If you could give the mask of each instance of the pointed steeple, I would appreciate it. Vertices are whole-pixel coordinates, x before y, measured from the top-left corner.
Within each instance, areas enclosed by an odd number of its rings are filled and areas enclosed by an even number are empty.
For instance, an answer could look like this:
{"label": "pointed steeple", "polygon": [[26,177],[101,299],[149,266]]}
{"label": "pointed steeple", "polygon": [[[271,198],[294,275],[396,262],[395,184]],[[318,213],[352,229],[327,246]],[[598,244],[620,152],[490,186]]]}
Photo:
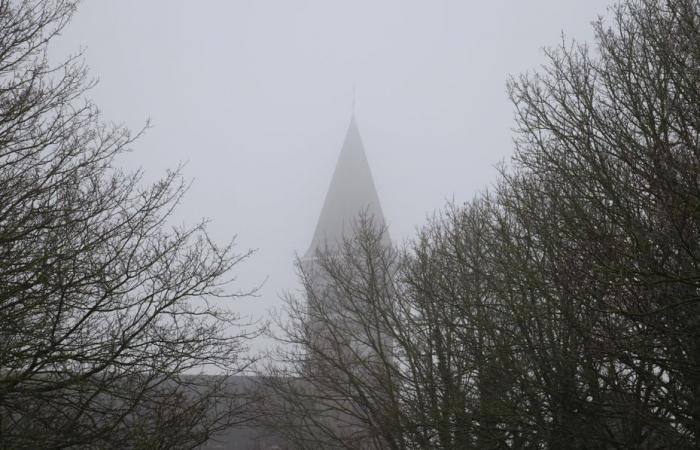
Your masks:
{"label": "pointed steeple", "polygon": [[317,249],[323,248],[326,244],[331,247],[341,241],[343,237],[349,237],[354,222],[362,212],[366,212],[373,217],[378,225],[384,225],[384,218],[356,120],[353,114],[324,203],[311,244],[304,258],[313,257]]}

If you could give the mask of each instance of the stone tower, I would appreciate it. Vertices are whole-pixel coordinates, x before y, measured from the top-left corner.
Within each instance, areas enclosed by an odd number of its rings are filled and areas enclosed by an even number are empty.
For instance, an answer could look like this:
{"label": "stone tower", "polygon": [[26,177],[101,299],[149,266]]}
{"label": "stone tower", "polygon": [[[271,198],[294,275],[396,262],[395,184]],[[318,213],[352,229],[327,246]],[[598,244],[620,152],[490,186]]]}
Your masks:
{"label": "stone tower", "polygon": [[[307,311],[309,318],[308,338],[311,344],[308,352],[307,370],[319,370],[318,362],[323,359],[322,354],[345,358],[371,358],[376,351],[359,343],[362,332],[354,314],[363,309],[356,299],[333,294],[332,289],[327,289],[332,283],[317,260],[317,251],[335,252],[344,239],[352,239],[354,230],[361,215],[371,218],[375,227],[385,228],[384,218],[356,120],[354,115],[350,122],[310,246],[302,259],[303,270],[307,277]],[[388,233],[382,234],[382,244],[389,245]],[[309,294],[312,289],[315,295]]]}

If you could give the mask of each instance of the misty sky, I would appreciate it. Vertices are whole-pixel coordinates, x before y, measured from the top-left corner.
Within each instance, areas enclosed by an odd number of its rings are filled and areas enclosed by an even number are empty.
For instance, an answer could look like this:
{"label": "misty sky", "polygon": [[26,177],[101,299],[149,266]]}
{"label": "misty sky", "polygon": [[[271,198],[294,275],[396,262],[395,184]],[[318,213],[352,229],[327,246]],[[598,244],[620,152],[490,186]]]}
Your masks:
{"label": "misty sky", "polygon": [[185,175],[195,182],[176,214],[176,221],[193,224],[201,217],[210,218],[212,235],[221,242],[237,234],[239,249],[258,248],[257,254],[237,270],[242,289],[268,278],[258,298],[241,304],[240,311],[259,315],[279,302],[279,293],[297,287],[293,266],[295,252],[303,253],[309,245],[351,114],[355,85],[359,126],[393,240],[407,239],[429,214],[441,208],[447,200],[465,201],[496,180],[495,164],[511,155],[513,112],[505,87],[508,76],[537,68],[544,60],[541,47],[559,43],[562,30],[568,37],[591,41],[591,20],[606,12],[607,0],[506,0],[494,1],[448,0],[258,0],[220,1],[85,0],[75,18],[52,48],[54,59],[83,48],[92,75],[101,81],[90,94],[108,121],[123,123],[136,131],[150,118],[154,126],[123,161],[126,167],[143,167],[149,180],[186,161]]}

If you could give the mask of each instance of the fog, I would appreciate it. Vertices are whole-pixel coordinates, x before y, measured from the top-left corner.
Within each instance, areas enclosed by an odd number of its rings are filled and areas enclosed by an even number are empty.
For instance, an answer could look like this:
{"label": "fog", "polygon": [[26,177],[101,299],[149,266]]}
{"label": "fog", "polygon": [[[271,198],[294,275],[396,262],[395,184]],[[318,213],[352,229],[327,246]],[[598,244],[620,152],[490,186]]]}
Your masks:
{"label": "fog", "polygon": [[245,289],[265,281],[256,298],[240,302],[236,307],[242,314],[260,317],[280,303],[280,293],[298,288],[292,261],[308,247],[354,106],[382,207],[394,241],[400,242],[410,237],[427,216],[442,208],[446,201],[465,202],[496,179],[495,164],[511,155],[513,108],[505,92],[508,76],[536,69],[544,60],[542,46],[558,45],[564,31],[567,38],[591,41],[591,21],[606,11],[607,0],[456,1],[362,0],[345,2],[324,0],[174,1],[84,1],[73,21],[53,47],[52,59],[83,49],[85,60],[99,84],[89,93],[108,120],[139,130],[150,117],[153,126],[122,161],[129,168],[142,167],[151,181],[182,162],[193,186],[175,214],[174,221],[192,224],[204,217],[211,220],[210,232],[221,243],[236,235],[238,249],[256,248],[256,254],[237,269],[237,287]]}

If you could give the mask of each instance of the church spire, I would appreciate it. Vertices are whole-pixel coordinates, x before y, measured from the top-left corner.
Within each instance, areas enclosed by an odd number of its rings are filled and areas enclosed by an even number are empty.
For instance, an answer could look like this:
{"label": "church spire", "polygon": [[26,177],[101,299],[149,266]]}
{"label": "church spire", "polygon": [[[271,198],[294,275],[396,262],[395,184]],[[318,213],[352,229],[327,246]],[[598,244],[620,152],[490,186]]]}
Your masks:
{"label": "church spire", "polygon": [[316,250],[323,248],[326,244],[330,247],[334,246],[351,232],[353,223],[363,211],[373,217],[378,225],[384,225],[384,219],[369,165],[365,153],[354,112],[353,113],[328,191],[321,212],[311,244],[306,254],[306,258],[313,257]]}

